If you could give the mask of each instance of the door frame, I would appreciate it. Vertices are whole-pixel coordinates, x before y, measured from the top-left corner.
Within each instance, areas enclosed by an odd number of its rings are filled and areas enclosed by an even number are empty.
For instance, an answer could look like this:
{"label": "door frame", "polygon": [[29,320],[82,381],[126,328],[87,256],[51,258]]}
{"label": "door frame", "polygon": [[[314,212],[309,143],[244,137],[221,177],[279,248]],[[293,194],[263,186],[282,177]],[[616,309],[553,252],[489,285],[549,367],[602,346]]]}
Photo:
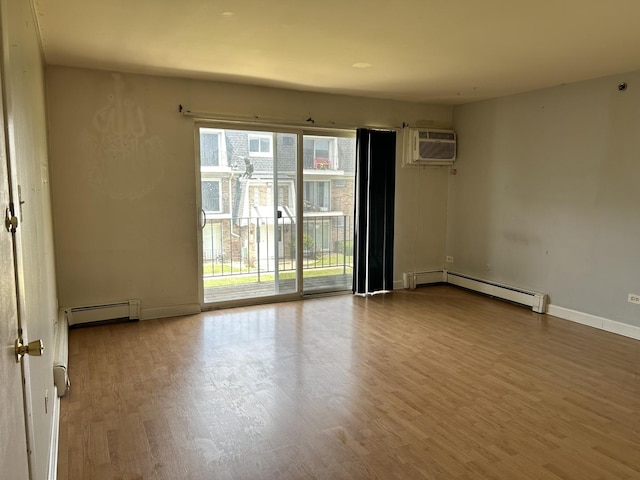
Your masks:
{"label": "door frame", "polygon": [[[252,122],[245,120],[223,120],[198,117],[194,122],[194,150],[196,197],[197,253],[198,297],[202,311],[222,308],[297,300],[307,297],[331,294],[344,294],[346,290],[336,291],[331,287],[308,292],[304,291],[303,271],[304,263],[301,241],[304,231],[303,218],[304,190],[304,136],[320,137],[325,136],[355,138],[356,133],[355,129],[317,127],[312,129],[307,125],[288,125],[266,122]],[[204,294],[203,263],[202,259],[204,251],[202,238],[203,220],[200,160],[200,128],[207,128],[223,130],[229,129],[294,134],[297,138],[297,164],[295,182],[296,234],[296,269],[297,287],[295,292],[258,297],[210,303],[205,303]],[[277,196],[277,180],[275,180],[273,195]]]}

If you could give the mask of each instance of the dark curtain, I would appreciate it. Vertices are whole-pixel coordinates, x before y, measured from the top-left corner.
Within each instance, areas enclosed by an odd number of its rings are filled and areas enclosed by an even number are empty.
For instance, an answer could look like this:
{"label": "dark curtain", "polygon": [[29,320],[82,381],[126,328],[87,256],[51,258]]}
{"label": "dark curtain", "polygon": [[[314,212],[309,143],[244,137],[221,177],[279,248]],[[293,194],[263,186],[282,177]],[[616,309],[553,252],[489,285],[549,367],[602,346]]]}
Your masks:
{"label": "dark curtain", "polygon": [[356,188],[353,292],[357,294],[370,294],[380,290],[393,290],[393,249],[396,133],[391,131],[360,129],[357,132],[356,155]]}

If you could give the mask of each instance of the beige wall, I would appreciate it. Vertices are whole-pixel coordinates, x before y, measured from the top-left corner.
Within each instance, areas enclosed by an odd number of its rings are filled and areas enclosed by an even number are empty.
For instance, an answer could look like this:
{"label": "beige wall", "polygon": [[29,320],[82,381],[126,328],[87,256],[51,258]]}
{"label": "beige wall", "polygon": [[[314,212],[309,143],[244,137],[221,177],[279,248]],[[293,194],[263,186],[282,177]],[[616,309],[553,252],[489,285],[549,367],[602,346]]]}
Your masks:
{"label": "beige wall", "polygon": [[[160,316],[166,307],[192,305],[198,303],[197,278],[197,221],[195,191],[194,120],[177,114],[179,103],[195,111],[212,112],[225,115],[258,116],[303,122],[311,115],[317,124],[360,125],[400,125],[404,122],[445,126],[451,123],[451,107],[357,98],[199,81],[114,73],[51,66],[47,68],[47,76],[53,204],[60,304],[65,306],[86,305],[139,297],[145,317]],[[396,279],[401,279],[403,271],[415,268],[441,267],[444,249],[447,178],[442,169],[407,170],[398,168],[396,239]],[[421,220],[417,233],[415,227],[418,215]]]}
{"label": "beige wall", "polygon": [[[450,177],[446,254],[455,257],[452,269],[492,280],[549,293],[551,304],[640,327],[640,306],[626,302],[629,293],[640,293],[640,228],[638,207],[640,199],[640,71],[467,105],[454,107],[454,125],[459,137],[458,175]],[[621,80],[629,83],[628,91],[620,93],[616,87]]]}
{"label": "beige wall", "polygon": [[[396,194],[395,217],[396,224],[394,252],[394,289],[404,287],[402,272],[424,272],[434,270],[442,270],[445,266],[445,237],[447,218],[447,194],[449,167],[399,166],[396,172]],[[398,155],[398,163],[402,156]]]}
{"label": "beige wall", "polygon": [[[26,357],[30,383],[29,401],[34,435],[32,445],[34,465],[33,479],[47,479],[54,398],[52,373],[53,359],[53,334],[57,311],[53,240],[51,218],[45,112],[44,75],[37,33],[29,0],[11,1],[2,0],[3,33],[6,44],[4,70],[7,95],[9,154],[15,166],[12,177],[14,186],[19,186],[22,205],[18,211],[19,225],[17,232],[18,250],[18,270],[20,281],[21,306],[25,341],[41,339],[46,347],[41,357]],[[1,441],[12,441],[8,437]]]}

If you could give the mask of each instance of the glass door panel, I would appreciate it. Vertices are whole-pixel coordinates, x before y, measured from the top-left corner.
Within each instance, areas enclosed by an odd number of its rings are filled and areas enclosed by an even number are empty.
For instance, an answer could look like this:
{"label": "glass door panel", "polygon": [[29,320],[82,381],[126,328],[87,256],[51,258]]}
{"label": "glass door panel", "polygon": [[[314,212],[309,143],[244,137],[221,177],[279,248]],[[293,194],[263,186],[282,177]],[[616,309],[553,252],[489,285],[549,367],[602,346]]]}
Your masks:
{"label": "glass door panel", "polygon": [[330,291],[347,290],[352,289],[353,245],[354,226],[353,222],[355,187],[355,135],[341,136],[337,134],[304,134],[303,139],[303,187],[302,240],[303,258],[302,263],[304,293],[317,293]]}
{"label": "glass door panel", "polygon": [[299,291],[296,256],[297,246],[296,192],[298,155],[298,135],[294,133],[221,128],[199,127],[199,154],[203,303],[242,302],[255,298],[294,294]]}

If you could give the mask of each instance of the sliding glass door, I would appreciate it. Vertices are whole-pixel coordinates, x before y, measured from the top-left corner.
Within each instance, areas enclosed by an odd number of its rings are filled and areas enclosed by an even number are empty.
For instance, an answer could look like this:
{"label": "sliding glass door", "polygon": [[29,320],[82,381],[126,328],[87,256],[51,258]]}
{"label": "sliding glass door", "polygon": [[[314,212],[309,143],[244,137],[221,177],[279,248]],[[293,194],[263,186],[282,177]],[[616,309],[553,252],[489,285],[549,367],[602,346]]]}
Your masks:
{"label": "sliding glass door", "polygon": [[353,179],[355,159],[355,137],[321,133],[306,134],[301,131],[272,130],[202,125],[197,128],[200,222],[200,242],[202,304],[241,304],[282,297],[296,298],[304,294],[351,288],[353,228]]}

